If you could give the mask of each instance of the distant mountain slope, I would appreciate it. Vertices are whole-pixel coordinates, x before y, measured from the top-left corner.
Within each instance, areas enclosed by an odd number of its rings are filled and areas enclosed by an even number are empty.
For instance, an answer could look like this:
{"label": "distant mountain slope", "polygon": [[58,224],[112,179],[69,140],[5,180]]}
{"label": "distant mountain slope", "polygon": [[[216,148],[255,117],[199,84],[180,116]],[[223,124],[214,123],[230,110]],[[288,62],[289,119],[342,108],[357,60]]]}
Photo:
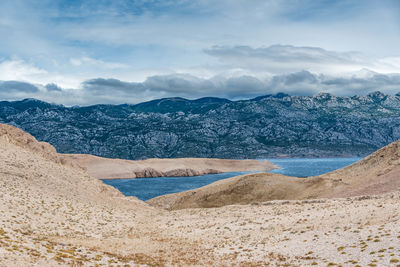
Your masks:
{"label": "distant mountain slope", "polygon": [[135,105],[98,105],[86,107],[66,107],[50,104],[32,99],[13,102],[0,101],[0,122],[11,124],[29,132],[39,140],[48,142],[55,146],[59,152],[91,154],[106,157],[132,159],[155,158],[190,157],[247,158],[358,156],[370,153],[400,138],[400,97],[375,92],[366,96],[338,97],[324,93],[312,97],[304,96],[290,96],[285,94],[267,95],[248,100],[236,101],[211,97],[194,100],[179,98],[170,98],[155,100]]}

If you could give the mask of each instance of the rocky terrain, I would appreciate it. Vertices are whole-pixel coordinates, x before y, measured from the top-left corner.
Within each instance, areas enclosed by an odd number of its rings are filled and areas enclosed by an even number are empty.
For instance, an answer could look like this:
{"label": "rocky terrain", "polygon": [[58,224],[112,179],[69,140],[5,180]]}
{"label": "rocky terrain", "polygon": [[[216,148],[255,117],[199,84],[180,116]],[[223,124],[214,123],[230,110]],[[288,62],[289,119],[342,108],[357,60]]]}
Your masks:
{"label": "rocky terrain", "polygon": [[77,165],[85,169],[93,177],[100,179],[146,178],[155,177],[194,176],[227,172],[256,171],[267,171],[278,167],[268,161],[250,160],[237,160],[217,159],[195,158],[163,159],[158,159],[136,160],[138,161],[103,158],[90,155],[74,154],[62,154],[61,157],[66,161]]}
{"label": "rocky terrain", "polygon": [[[389,192],[375,196],[367,195],[359,197],[286,201],[279,200],[256,203],[252,205],[232,205],[221,208],[202,208],[167,211],[151,207],[133,197],[125,197],[115,189],[88,175],[84,170],[60,158],[53,148],[47,144],[38,142],[31,136],[13,127],[0,125],[0,266],[304,266],[397,266],[400,262],[400,195],[396,186],[392,186]],[[395,163],[393,151],[397,149],[394,145],[368,158],[369,163],[356,165],[367,172],[370,165],[379,173],[379,168],[385,168]],[[353,172],[343,169],[344,173]],[[380,160],[382,153],[385,160]]]}
{"label": "rocky terrain", "polygon": [[218,207],[235,204],[248,204],[276,200],[296,200],[322,198],[348,197],[366,195],[373,195],[391,192],[400,189],[400,141],[397,141],[375,152],[362,160],[342,169],[318,176],[305,178],[291,177],[277,174],[267,173],[250,174],[221,180],[200,188],[178,193],[160,196],[146,201],[150,204],[165,209],[201,208]]}
{"label": "rocky terrain", "polygon": [[98,105],[86,107],[64,107],[30,99],[13,102],[0,102],[0,122],[16,126],[30,133],[39,140],[49,142],[61,153],[89,154],[111,158],[133,159],[199,157],[204,158],[232,158],[307,157],[364,156],[400,138],[400,97],[375,92],[366,96],[338,97],[328,94],[321,94],[314,96],[292,96],[281,94],[263,96],[248,100],[237,101],[215,98],[204,98],[196,100],[177,98],[160,99],[135,105]]}

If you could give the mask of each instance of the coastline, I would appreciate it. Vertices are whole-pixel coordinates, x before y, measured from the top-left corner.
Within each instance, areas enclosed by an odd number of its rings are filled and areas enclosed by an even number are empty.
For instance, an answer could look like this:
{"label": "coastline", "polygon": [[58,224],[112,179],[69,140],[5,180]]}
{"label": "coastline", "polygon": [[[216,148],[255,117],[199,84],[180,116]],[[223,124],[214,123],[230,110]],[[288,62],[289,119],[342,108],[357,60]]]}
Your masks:
{"label": "coastline", "polygon": [[127,179],[143,178],[166,177],[183,177],[200,176],[208,174],[216,174],[228,172],[255,171],[268,171],[280,167],[267,160],[252,160],[248,159],[244,160],[219,159],[209,158],[186,158],[164,159],[129,160],[104,158],[91,155],[81,154],[63,154],[63,158],[67,161],[84,169],[93,177],[102,180]]}

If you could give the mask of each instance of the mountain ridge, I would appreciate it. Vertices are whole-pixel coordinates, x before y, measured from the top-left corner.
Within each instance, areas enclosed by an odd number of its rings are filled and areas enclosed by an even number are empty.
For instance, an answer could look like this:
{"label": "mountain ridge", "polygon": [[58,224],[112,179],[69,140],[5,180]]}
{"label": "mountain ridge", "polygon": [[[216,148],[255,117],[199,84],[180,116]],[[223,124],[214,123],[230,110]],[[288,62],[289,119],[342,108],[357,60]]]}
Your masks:
{"label": "mountain ridge", "polygon": [[266,95],[251,99],[234,101],[226,99],[209,97],[192,100],[181,98],[164,98],[136,104],[79,106],[67,107],[30,99],[10,102],[6,101],[0,102],[0,122],[18,127],[30,133],[39,140],[51,143],[61,153],[91,154],[103,157],[129,159],[196,157],[239,159],[248,158],[295,157],[327,157],[364,156],[400,138],[400,96],[374,92],[364,96],[341,97],[323,93],[312,96],[291,96],[286,94]]}

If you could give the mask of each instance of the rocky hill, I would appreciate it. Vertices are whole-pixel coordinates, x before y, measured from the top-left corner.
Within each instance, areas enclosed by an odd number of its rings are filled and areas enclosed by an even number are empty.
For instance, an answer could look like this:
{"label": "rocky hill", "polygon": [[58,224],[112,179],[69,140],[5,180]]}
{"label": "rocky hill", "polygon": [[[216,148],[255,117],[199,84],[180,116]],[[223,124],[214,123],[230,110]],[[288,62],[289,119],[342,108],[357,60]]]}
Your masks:
{"label": "rocky hill", "polygon": [[400,97],[375,92],[366,96],[338,97],[325,93],[310,97],[306,96],[290,96],[285,94],[267,95],[248,100],[234,101],[217,98],[205,98],[194,100],[179,98],[160,99],[135,105],[98,105],[86,107],[66,107],[29,99],[13,102],[0,102],[0,122],[16,126],[30,133],[39,140],[51,143],[59,152],[68,153],[91,154],[104,157],[130,159],[191,157],[240,158],[299,157],[359,156],[368,154],[400,138]]}

